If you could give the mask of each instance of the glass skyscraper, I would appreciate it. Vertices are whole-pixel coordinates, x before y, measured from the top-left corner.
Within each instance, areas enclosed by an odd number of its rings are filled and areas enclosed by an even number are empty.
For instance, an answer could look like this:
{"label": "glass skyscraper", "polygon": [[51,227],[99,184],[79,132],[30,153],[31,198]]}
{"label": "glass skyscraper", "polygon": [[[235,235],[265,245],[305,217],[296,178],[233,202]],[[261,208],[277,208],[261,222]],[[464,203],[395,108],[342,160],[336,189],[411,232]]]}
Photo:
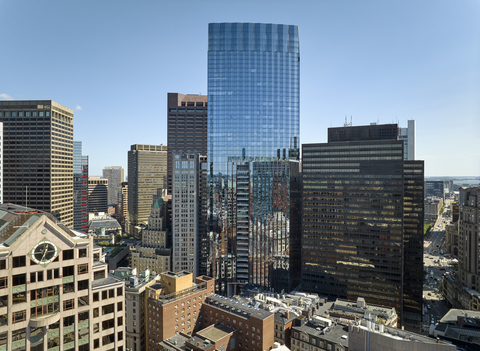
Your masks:
{"label": "glass skyscraper", "polygon": [[[289,255],[290,225],[290,188],[292,179],[297,182],[299,133],[299,67],[300,61],[298,27],[290,25],[247,23],[210,23],[209,28],[208,57],[208,155],[210,190],[209,203],[211,248],[210,253],[211,272],[218,280],[217,291],[227,294],[234,291],[236,284],[254,283],[264,287],[278,290],[282,287],[288,288]],[[261,180],[261,188],[253,179]],[[261,267],[254,262],[262,262]]]}

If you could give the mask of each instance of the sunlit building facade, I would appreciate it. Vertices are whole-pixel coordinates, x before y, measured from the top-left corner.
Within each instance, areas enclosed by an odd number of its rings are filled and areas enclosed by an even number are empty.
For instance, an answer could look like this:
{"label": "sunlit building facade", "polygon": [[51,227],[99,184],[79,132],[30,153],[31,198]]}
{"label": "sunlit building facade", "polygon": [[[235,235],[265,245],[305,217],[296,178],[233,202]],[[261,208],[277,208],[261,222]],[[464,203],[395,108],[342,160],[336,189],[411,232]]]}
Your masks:
{"label": "sunlit building facade", "polygon": [[[300,62],[298,27],[290,25],[247,23],[210,23],[209,28],[208,67],[208,133],[209,203],[211,252],[209,258],[219,294],[231,294],[237,284],[256,282],[266,288],[273,289],[285,285],[275,283],[274,257],[278,257],[283,275],[289,271],[290,209],[290,170],[298,159],[299,131],[299,66]],[[257,188],[253,181],[255,177],[261,178],[266,188]],[[282,205],[276,202],[275,197],[282,192]],[[268,183],[269,177],[275,174],[278,182]],[[260,268],[253,262],[269,262]],[[258,200],[248,201],[248,196]],[[259,252],[255,247],[263,247]]]}

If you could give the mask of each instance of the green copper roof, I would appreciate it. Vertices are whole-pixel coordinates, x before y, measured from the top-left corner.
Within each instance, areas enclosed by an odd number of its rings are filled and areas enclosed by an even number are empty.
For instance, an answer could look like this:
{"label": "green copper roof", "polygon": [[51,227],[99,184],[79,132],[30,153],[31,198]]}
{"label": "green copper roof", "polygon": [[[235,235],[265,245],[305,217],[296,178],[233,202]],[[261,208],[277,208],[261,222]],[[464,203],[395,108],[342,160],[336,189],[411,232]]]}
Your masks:
{"label": "green copper roof", "polygon": [[156,200],[154,204],[153,208],[161,208],[162,205],[164,201],[162,198],[160,198]]}

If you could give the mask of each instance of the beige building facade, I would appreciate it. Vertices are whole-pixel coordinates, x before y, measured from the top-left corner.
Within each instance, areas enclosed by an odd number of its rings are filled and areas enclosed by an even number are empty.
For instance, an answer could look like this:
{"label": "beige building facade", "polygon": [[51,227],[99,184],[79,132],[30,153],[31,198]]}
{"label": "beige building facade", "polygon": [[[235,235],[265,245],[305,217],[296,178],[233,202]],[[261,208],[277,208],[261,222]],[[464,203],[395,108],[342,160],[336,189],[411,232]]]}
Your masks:
{"label": "beige building facade", "polygon": [[102,260],[101,248],[93,246],[93,238],[72,231],[57,221],[51,214],[16,205],[4,204],[0,206],[0,289],[0,351],[21,350],[67,350],[84,351],[92,349],[105,350],[124,350],[124,282],[108,275],[107,266]]}

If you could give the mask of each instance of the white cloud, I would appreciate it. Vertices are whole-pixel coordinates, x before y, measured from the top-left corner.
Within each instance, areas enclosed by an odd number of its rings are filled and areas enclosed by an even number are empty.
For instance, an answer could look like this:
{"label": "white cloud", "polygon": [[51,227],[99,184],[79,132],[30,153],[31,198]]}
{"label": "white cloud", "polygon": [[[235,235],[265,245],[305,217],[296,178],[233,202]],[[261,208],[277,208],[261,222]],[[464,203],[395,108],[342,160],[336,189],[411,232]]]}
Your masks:
{"label": "white cloud", "polygon": [[81,109],[82,111],[82,107],[79,105],[77,105],[76,108],[76,110],[80,111]]}
{"label": "white cloud", "polygon": [[13,97],[9,96],[8,94],[2,93],[0,95],[0,100],[13,100]]}

